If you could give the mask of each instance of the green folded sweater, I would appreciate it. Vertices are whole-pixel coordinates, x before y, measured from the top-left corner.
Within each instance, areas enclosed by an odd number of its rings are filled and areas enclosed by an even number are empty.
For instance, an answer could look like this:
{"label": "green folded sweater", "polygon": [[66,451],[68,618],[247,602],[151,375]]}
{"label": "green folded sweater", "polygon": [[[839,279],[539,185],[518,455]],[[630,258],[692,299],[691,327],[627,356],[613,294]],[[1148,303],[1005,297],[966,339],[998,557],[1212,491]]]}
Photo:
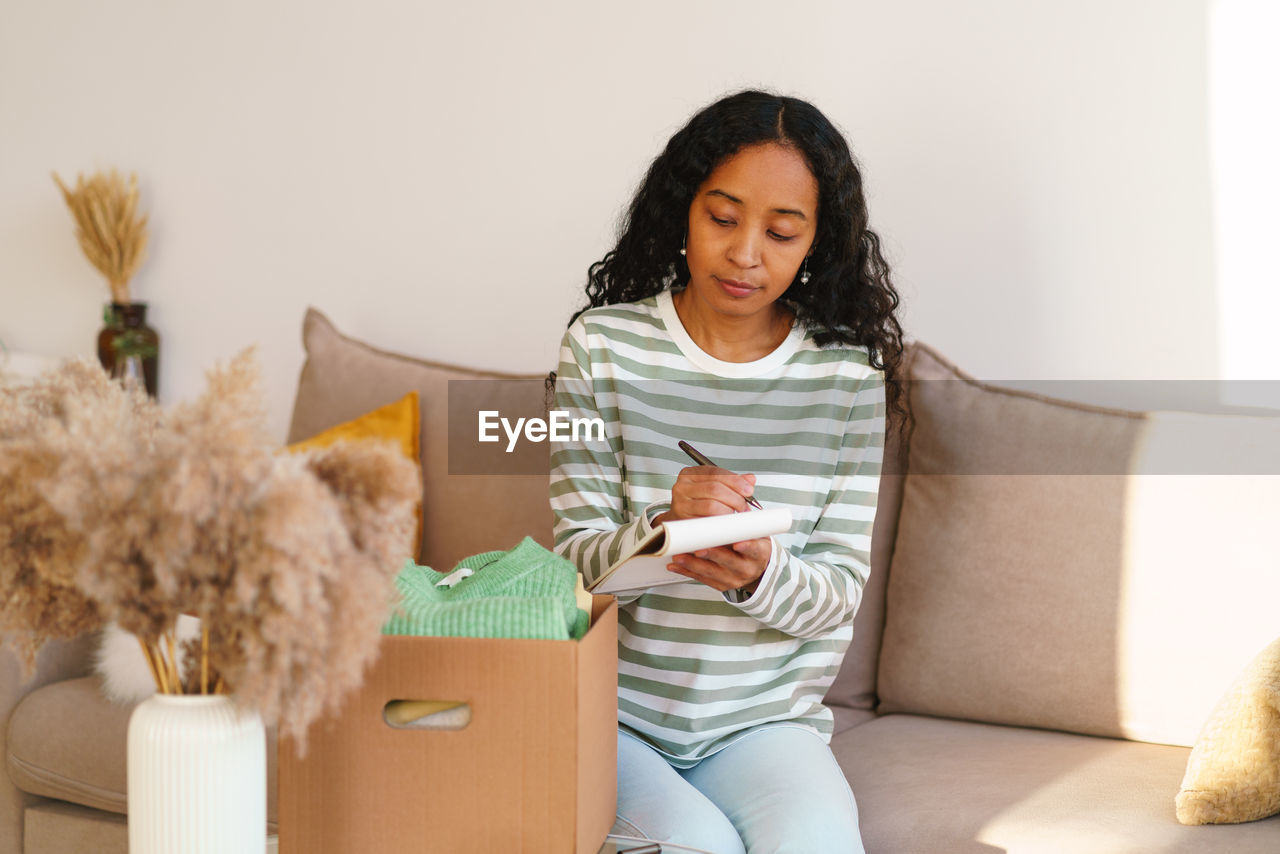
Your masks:
{"label": "green folded sweater", "polygon": [[[590,615],[577,607],[575,592],[577,570],[574,565],[527,538],[510,551],[485,552],[461,560],[450,573],[440,573],[409,560],[395,580],[402,599],[383,629],[384,634],[431,636],[554,639],[580,639],[587,631]],[[465,575],[464,569],[473,571],[450,586],[440,586],[440,582],[452,576]]]}

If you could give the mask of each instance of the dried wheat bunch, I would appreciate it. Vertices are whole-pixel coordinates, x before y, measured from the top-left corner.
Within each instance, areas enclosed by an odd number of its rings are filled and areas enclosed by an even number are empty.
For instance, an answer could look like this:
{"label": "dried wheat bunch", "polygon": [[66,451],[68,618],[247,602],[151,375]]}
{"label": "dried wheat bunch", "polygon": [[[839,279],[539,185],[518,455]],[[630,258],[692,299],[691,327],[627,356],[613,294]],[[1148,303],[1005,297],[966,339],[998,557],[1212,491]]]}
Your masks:
{"label": "dried wheat bunch", "polygon": [[109,175],[98,172],[86,180],[78,174],[75,190],[67,189],[57,174],[53,175],[76,222],[78,242],[89,261],[107,278],[114,303],[130,302],[128,283],[144,259],[147,242],[147,216],[137,217],[138,189],[136,175],[131,174],[127,186],[114,168]]}

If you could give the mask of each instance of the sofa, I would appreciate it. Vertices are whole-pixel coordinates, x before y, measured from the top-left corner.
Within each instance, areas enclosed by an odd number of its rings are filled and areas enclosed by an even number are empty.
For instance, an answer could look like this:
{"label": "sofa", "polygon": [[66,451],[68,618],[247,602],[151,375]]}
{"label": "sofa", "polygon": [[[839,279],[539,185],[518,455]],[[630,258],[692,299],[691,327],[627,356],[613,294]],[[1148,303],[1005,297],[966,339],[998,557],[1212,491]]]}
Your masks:
{"label": "sofa", "polygon": [[[1280,815],[1240,824],[1184,826],[1175,819],[1174,800],[1200,729],[1235,676],[1280,632],[1280,548],[1268,535],[1280,510],[1280,467],[1269,448],[1280,448],[1280,418],[1262,415],[1202,414],[1108,408],[975,381],[926,344],[914,342],[905,359],[914,424],[887,441],[873,541],[872,569],[844,667],[826,697],[836,717],[832,748],[856,795],[867,852],[1223,852],[1280,852]],[[421,562],[440,569],[476,552],[512,546],[526,534],[550,544],[545,473],[473,472],[449,448],[451,396],[482,382],[504,411],[545,409],[543,378],[478,371],[392,354],[340,333],[319,311],[310,310],[303,325],[306,352],[288,440],[301,439],[417,390],[420,396],[423,482]],[[0,781],[0,853],[126,852],[125,735],[130,708],[105,701],[89,669],[94,637],[83,637],[44,648],[34,678],[23,683],[11,651],[0,651],[0,717],[7,735],[7,777]],[[269,833],[276,818],[273,760],[270,775]]]}

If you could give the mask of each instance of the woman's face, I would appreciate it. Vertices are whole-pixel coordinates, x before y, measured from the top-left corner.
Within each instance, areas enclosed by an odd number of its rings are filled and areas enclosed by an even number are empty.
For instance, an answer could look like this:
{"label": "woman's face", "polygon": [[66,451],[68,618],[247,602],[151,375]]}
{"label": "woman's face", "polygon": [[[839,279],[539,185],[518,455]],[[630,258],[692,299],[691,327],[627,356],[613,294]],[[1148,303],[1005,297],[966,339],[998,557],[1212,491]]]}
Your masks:
{"label": "woman's face", "polygon": [[690,274],[688,295],[717,313],[745,317],[769,308],[791,285],[812,245],[817,229],[818,184],[798,150],[771,142],[744,148],[714,169],[697,192],[690,207],[686,256]]}

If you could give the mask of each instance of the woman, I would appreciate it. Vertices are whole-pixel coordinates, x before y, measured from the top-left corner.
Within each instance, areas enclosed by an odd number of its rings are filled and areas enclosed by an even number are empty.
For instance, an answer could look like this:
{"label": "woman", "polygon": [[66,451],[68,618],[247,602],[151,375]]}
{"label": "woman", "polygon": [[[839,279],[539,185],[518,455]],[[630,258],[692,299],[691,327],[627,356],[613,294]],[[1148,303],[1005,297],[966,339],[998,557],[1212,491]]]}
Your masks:
{"label": "woman", "polygon": [[[557,551],[577,564],[589,584],[629,547],[663,521],[745,511],[752,496],[767,507],[789,507],[796,522],[789,533],[676,556],[668,569],[689,581],[619,598],[618,835],[669,841],[715,852],[861,852],[856,803],[829,749],[833,715],[822,703],[852,636],[852,622],[867,575],[884,431],[884,403],[899,411],[902,332],[894,314],[899,303],[875,234],[869,230],[860,177],[843,137],[815,107],[801,100],[747,90],[723,99],[697,113],[654,161],[636,194],[616,247],[589,270],[588,308],[575,316],[564,338],[556,383],[556,408],[607,422],[607,439],[554,445],[551,493]],[[676,443],[683,438],[720,465],[692,466]]]}

